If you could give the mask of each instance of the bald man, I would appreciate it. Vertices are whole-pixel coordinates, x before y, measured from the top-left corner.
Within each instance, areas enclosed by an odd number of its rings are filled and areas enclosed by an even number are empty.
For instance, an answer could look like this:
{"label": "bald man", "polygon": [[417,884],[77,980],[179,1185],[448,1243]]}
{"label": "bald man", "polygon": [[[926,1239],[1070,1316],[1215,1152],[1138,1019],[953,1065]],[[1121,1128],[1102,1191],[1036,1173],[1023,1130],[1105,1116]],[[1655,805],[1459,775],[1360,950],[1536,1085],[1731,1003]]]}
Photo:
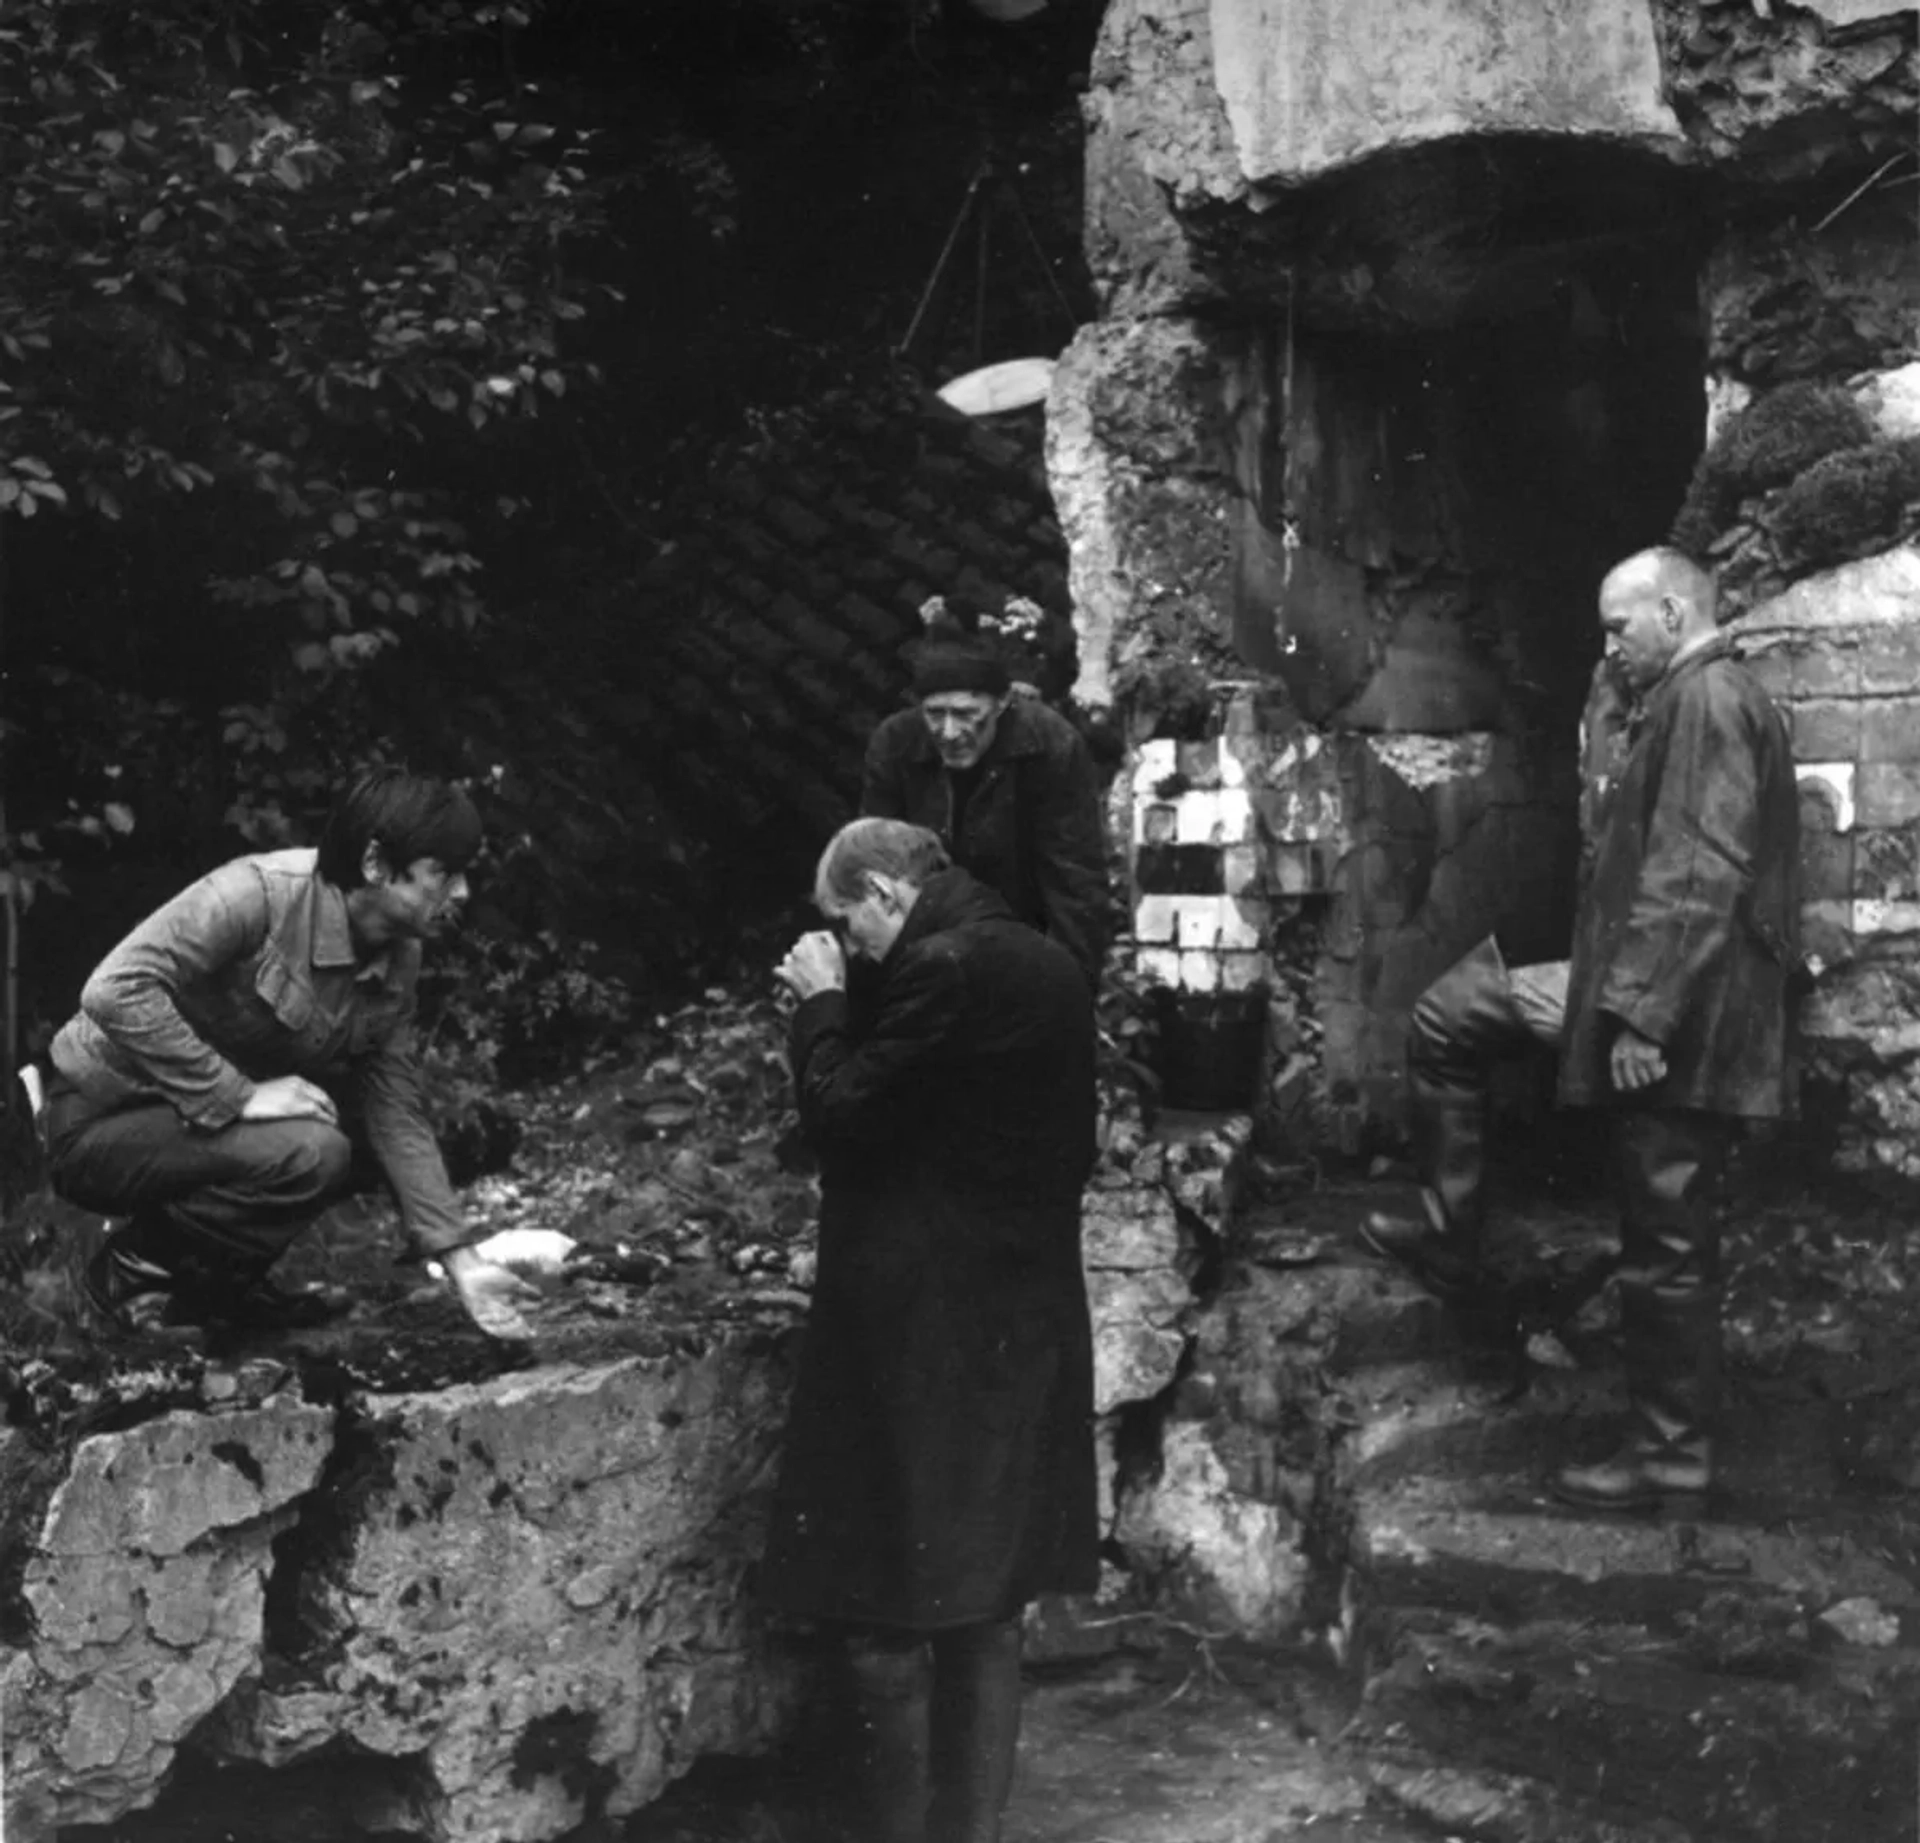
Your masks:
{"label": "bald man", "polygon": [[[1609,1511],[1701,1502],[1711,1487],[1720,1350],[1719,1179],[1740,1121],[1788,1113],[1789,994],[1798,969],[1798,803],[1785,723],[1718,630],[1713,579],[1683,553],[1661,547],[1633,555],[1608,574],[1598,596],[1607,672],[1632,702],[1617,773],[1587,787],[1592,853],[1585,867],[1559,1028],[1553,989],[1526,991],[1523,968],[1509,975],[1490,941],[1435,984],[1416,1013],[1412,1069],[1434,1071],[1442,1100],[1467,1108],[1470,1071],[1522,1034],[1561,1039],[1560,1099],[1568,1105],[1606,1108],[1611,1116],[1621,1208],[1620,1290],[1629,1418],[1618,1449],[1597,1463],[1562,1466],[1552,1484],[1563,1500]],[[1423,1162],[1430,1222],[1422,1226],[1372,1221],[1362,1233],[1379,1251],[1405,1263],[1438,1291],[1477,1283],[1479,1142],[1463,1130],[1450,1142],[1443,1131]],[[1465,1165],[1475,1166],[1471,1211],[1449,1207]]]}

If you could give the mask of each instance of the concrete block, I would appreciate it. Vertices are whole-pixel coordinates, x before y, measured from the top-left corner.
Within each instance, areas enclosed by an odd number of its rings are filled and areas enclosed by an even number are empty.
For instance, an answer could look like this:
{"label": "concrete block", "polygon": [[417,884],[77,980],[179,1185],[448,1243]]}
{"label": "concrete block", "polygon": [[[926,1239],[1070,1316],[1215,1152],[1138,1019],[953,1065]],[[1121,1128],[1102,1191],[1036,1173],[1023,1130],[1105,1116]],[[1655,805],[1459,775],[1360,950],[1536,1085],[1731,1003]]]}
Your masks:
{"label": "concrete block", "polygon": [[1224,898],[1214,897],[1177,898],[1178,915],[1176,937],[1181,948],[1213,950],[1219,944],[1229,905]]}
{"label": "concrete block", "polygon": [[1878,935],[1912,936],[1920,933],[1920,901],[1890,901],[1856,900],[1853,906],[1853,933],[1857,939]]}
{"label": "concrete block", "polygon": [[1135,757],[1134,786],[1139,793],[1150,794],[1158,783],[1176,773],[1178,744],[1171,739],[1155,738],[1140,745]]}
{"label": "concrete block", "polygon": [[1262,867],[1260,849],[1254,844],[1235,844],[1225,848],[1221,855],[1222,869],[1222,887],[1228,896],[1238,896],[1258,888],[1262,881]]}
{"label": "concrete block", "polygon": [[1838,699],[1811,699],[1784,705],[1796,757],[1805,760],[1855,760],[1860,754],[1863,706],[1858,701]]}
{"label": "concrete block", "polygon": [[1172,948],[1153,947],[1140,950],[1136,957],[1136,967],[1142,978],[1152,983],[1172,988],[1180,984],[1180,954]]}
{"label": "concrete block", "polygon": [[1871,762],[1861,764],[1855,783],[1858,823],[1865,827],[1884,827],[1905,825],[1920,817],[1920,764],[1901,762]]}
{"label": "concrete block", "polygon": [[1259,899],[1228,899],[1223,903],[1218,938],[1218,946],[1224,951],[1252,951],[1264,947],[1269,916],[1267,904]]}
{"label": "concrete block", "polygon": [[1861,626],[1849,637],[1854,640],[1856,660],[1856,682],[1860,693],[1869,696],[1911,694],[1920,683],[1920,619],[1911,619]]}
{"label": "concrete block", "polygon": [[1184,989],[1194,992],[1210,992],[1218,990],[1221,982],[1221,960],[1219,955],[1211,951],[1193,950],[1181,952],[1180,958],[1180,984]]}
{"label": "concrete block", "polygon": [[1134,931],[1136,939],[1143,945],[1172,944],[1177,938],[1177,900],[1169,895],[1151,894],[1142,897],[1136,904],[1134,914]]}
{"label": "concrete block", "polygon": [[[1859,724],[1859,743],[1856,758],[1864,762],[1920,762],[1920,696],[1867,698],[1856,706]],[[1843,751],[1820,751],[1824,753],[1839,753]],[[1909,683],[1920,684],[1920,678]]]}
{"label": "concrete block", "polygon": [[1140,892],[1169,895],[1218,895],[1224,891],[1223,848],[1209,844],[1142,844],[1136,852],[1134,863],[1134,881]]}
{"label": "concrete block", "polygon": [[1242,789],[1216,789],[1187,792],[1177,802],[1177,842],[1229,844],[1252,837],[1253,811],[1249,795]]}
{"label": "concrete block", "polygon": [[[1920,896],[1920,887],[1916,887],[1916,840],[1911,830],[1861,830],[1847,839],[1828,838],[1820,843],[1853,845],[1853,878],[1849,894],[1861,900],[1887,902],[1911,901]],[[1839,894],[1825,887],[1816,891],[1804,877],[1807,854],[1803,849],[1803,896]]]}
{"label": "concrete block", "polygon": [[1157,803],[1138,808],[1137,842],[1148,844],[1169,844],[1175,842],[1179,829],[1179,818],[1177,808],[1171,804]]}
{"label": "concrete block", "polygon": [[[1791,695],[1796,700],[1834,697],[1843,698],[1858,697],[1863,689],[1861,655],[1855,632],[1826,630],[1812,633],[1793,649]],[[1909,688],[1916,680],[1911,674],[1900,688]]]}
{"label": "concrete block", "polygon": [[1177,771],[1191,789],[1208,790],[1221,786],[1220,747],[1217,741],[1202,742],[1177,744]]}

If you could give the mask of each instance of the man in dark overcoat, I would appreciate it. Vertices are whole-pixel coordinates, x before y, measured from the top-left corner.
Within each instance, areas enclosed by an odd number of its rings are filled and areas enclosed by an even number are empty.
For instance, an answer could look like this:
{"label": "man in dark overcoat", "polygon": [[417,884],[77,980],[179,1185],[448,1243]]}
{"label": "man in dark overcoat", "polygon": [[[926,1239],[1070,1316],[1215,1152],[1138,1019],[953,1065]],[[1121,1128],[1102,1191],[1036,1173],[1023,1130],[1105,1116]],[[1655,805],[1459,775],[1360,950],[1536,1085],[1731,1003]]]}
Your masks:
{"label": "man in dark overcoat", "polygon": [[[1009,1788],[1018,1728],[1020,1627],[1024,1606],[1044,1591],[1089,1591],[1097,1582],[1091,1335],[1080,1257],[1080,1199],[1094,1153],[1094,1029],[1089,987],[1068,950],[1016,921],[1002,898],[950,862],[937,836],[897,820],[859,819],[835,835],[820,863],[814,900],[837,932],[804,935],[777,971],[800,1001],[791,1023],[791,1056],[802,1126],[821,1163],[820,1261],[761,1578],[770,1605],[844,1629],[860,1718],[872,1828],[889,1843],[993,1843]],[[878,966],[871,1007],[851,1018],[844,989],[847,953]]]}
{"label": "man in dark overcoat", "polygon": [[1014,692],[1008,666],[985,639],[956,632],[938,634],[916,651],[913,666],[914,707],[885,718],[871,736],[864,763],[861,814],[905,820],[937,833],[954,861],[1003,896],[1016,918],[1056,939],[1076,959],[1089,985],[1097,986],[1112,928],[1111,895],[1097,775],[1086,743],[1074,726],[1035,696]]}
{"label": "man in dark overcoat", "polygon": [[1798,803],[1791,749],[1783,719],[1717,628],[1713,579],[1680,552],[1660,548],[1628,558],[1602,582],[1599,611],[1607,646],[1641,702],[1630,751],[1606,816],[1574,935],[1560,1084],[1562,1102],[1611,1110],[1622,1223],[1621,1310],[1630,1421],[1618,1451],[1598,1464],[1564,1466],[1554,1484],[1562,1498],[1612,1509],[1703,1496],[1711,1484],[1720,1349],[1719,1174],[1740,1121],[1774,1119],[1790,1111],[1789,1001],[1798,969]]}
{"label": "man in dark overcoat", "polygon": [[1784,725],[1756,681],[1736,662],[1717,626],[1712,578],[1680,553],[1659,548],[1628,559],[1606,577],[1599,600],[1606,647],[1582,724],[1582,868],[1572,961],[1508,968],[1493,940],[1484,941],[1424,991],[1411,1016],[1408,1110],[1427,1220],[1368,1219],[1361,1237],[1444,1297],[1470,1297],[1481,1285],[1489,1065],[1533,1040],[1561,1048],[1563,1101],[1612,1111],[1622,1210],[1621,1294],[1632,1427],[1618,1454],[1600,1465],[1565,1468],[1555,1489],[1581,1504],[1634,1509],[1667,1495],[1700,1496],[1709,1484],[1719,1348],[1718,1224],[1713,1197],[1728,1144],[1741,1118],[1774,1118],[1788,1109],[1788,984],[1797,971],[1797,793]]}

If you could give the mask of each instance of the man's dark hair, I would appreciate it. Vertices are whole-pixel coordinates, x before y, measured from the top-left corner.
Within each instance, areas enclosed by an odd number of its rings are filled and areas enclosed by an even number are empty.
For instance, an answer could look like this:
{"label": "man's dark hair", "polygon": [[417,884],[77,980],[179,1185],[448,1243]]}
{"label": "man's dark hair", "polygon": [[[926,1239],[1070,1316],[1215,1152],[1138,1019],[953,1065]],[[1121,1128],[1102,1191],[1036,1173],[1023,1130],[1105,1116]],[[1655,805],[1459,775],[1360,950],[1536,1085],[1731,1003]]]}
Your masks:
{"label": "man's dark hair", "polygon": [[816,871],[815,903],[824,909],[828,903],[855,903],[864,893],[864,882],[871,872],[920,887],[928,878],[951,865],[945,845],[933,831],[898,820],[869,817],[852,821],[836,833],[823,852]]}
{"label": "man's dark hair", "polygon": [[451,870],[463,869],[479,853],[483,828],[477,811],[464,792],[446,782],[389,768],[367,771],[335,802],[325,823],[318,848],[317,869],[322,878],[345,892],[363,884],[363,864],[368,845],[376,845],[390,870],[402,875],[417,859],[432,858]]}

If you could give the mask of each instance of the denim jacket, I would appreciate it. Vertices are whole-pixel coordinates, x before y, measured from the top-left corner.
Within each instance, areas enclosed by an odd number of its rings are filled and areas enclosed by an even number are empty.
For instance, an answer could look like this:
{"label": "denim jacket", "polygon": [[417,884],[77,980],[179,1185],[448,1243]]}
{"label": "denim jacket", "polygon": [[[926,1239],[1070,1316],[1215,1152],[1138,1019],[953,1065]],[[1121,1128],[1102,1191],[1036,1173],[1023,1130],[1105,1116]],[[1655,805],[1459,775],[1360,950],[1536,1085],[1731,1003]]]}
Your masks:
{"label": "denim jacket", "polygon": [[344,894],[317,875],[313,850],[291,850],[237,859],[212,872],[141,922],[98,966],[82,991],[80,1012],[56,1036],[51,1053],[55,1066],[99,1113],[158,1097],[171,1104],[190,1130],[216,1132],[237,1121],[257,1082],[301,1075],[336,1092],[353,1135],[363,1138],[395,1192],[410,1239],[421,1252],[442,1250],[471,1241],[422,1106],[412,1029],[420,943],[401,941],[371,963],[356,963]]}

